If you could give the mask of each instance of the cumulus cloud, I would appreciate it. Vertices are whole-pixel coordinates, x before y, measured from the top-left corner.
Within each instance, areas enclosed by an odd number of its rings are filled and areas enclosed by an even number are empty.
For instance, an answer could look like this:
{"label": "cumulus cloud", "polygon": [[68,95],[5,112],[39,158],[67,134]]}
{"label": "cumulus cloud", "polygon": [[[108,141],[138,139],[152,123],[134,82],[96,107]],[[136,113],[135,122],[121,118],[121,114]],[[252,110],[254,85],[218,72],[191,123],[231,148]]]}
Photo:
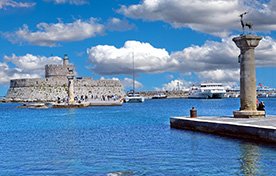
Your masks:
{"label": "cumulus cloud", "polygon": [[[17,56],[13,54],[12,56],[4,56],[4,58],[5,62],[1,63],[0,61],[0,83],[1,85],[9,83],[10,79],[31,78],[38,78],[45,74],[45,69],[44,69],[46,64],[61,64],[62,62],[62,58],[56,56],[50,57],[40,56],[36,56],[29,54],[28,54],[24,56]],[[16,67],[12,68],[8,65],[12,64]]]}
{"label": "cumulus cloud", "polygon": [[[132,90],[133,86],[133,79],[127,78],[123,78],[125,79],[121,81],[122,85],[124,89],[127,88],[131,88]],[[143,84],[136,80],[135,81],[135,89],[142,89],[143,88]]]}
{"label": "cumulus cloud", "polygon": [[276,30],[276,20],[274,17],[276,13],[276,1],[271,1],[259,3],[255,0],[250,1],[236,0],[228,1],[230,0],[196,0],[198,1],[190,0],[164,0],[160,1],[152,0],[142,0],[139,4],[127,6],[123,5],[117,12],[134,19],[142,19],[148,21],[163,21],[170,24],[175,28],[179,28],[183,27],[190,28],[194,30],[222,37],[226,37],[230,34],[232,30],[241,30],[239,19],[239,15],[247,10],[250,14],[244,18],[252,20],[257,27],[253,29],[260,31],[267,31]]}
{"label": "cumulus cloud", "polygon": [[270,37],[268,35],[261,40],[259,45],[256,49],[255,55],[256,61],[256,67],[276,67],[275,63],[276,59],[276,54],[275,56],[276,50],[276,41]]}
{"label": "cumulus cloud", "polygon": [[133,24],[129,24],[128,21],[115,18],[111,18],[105,25],[98,22],[99,20],[91,17],[89,20],[84,20],[78,19],[71,23],[65,23],[61,21],[57,23],[49,23],[51,24],[44,23],[40,23],[36,25],[38,30],[36,32],[30,31],[28,25],[24,24],[22,28],[13,33],[9,32],[3,33],[4,37],[8,39],[11,43],[28,43],[32,45],[47,46],[53,47],[57,45],[57,43],[62,42],[80,41],[86,39],[100,35],[104,35],[106,30],[112,31],[116,30],[120,31],[131,30],[134,26]]}
{"label": "cumulus cloud", "polygon": [[43,0],[49,2],[54,2],[56,4],[63,4],[67,3],[75,5],[80,5],[89,4],[89,2],[85,0]]}
{"label": "cumulus cloud", "polygon": [[130,30],[136,26],[133,24],[129,24],[129,21],[125,20],[126,19],[122,20],[118,18],[110,18],[110,20],[109,18],[106,26],[107,26],[106,28],[110,31],[123,31]]}
{"label": "cumulus cloud", "polygon": [[0,9],[5,9],[9,7],[18,8],[23,8],[21,7],[26,8],[32,7],[36,5],[36,3],[29,3],[17,2],[13,0],[0,0]]}
{"label": "cumulus cloud", "polygon": [[[193,45],[184,49],[181,51],[174,52],[170,54],[164,49],[155,48],[148,43],[144,43],[136,41],[127,41],[122,48],[117,48],[113,46],[105,45],[99,45],[87,50],[89,60],[93,65],[90,69],[97,74],[104,75],[113,75],[124,74],[131,75],[133,70],[133,54],[135,59],[135,73],[151,73],[174,72],[180,72],[182,76],[191,75],[191,71],[201,79],[204,80],[210,80],[222,82],[231,82],[239,80],[239,68],[238,57],[240,51],[232,40],[233,36],[221,40],[220,42],[210,41],[206,41],[205,45],[199,46]],[[269,37],[264,37],[257,48],[255,57],[256,61],[256,67],[270,67],[275,66],[276,58],[275,54],[276,52],[276,41]]]}
{"label": "cumulus cloud", "polygon": [[99,79],[102,80],[119,80],[119,78],[114,77],[110,78],[106,78],[103,76]]}
{"label": "cumulus cloud", "polygon": [[186,80],[180,79],[176,79],[174,80],[173,80],[170,82],[166,84],[163,84],[162,87],[163,88],[159,88],[155,87],[155,90],[158,91],[165,91],[180,90],[188,90],[189,88],[190,87],[191,87],[192,82],[187,82]]}
{"label": "cumulus cloud", "polygon": [[40,30],[36,32],[32,32],[29,30],[27,25],[24,25],[22,29],[21,28],[14,33],[5,33],[4,35],[7,39],[13,43],[18,43],[27,42],[33,45],[48,46],[55,46],[57,42],[62,42],[77,41],[89,38],[98,35],[102,35],[104,31],[104,25],[97,23],[97,19],[91,17],[88,21],[83,21],[79,19],[72,23],[66,23],[60,22],[55,24],[39,23],[36,27]]}
{"label": "cumulus cloud", "polygon": [[94,66],[90,69],[98,74],[103,75],[107,75],[126,74],[131,75],[133,72],[133,59],[135,64],[134,68],[135,72],[144,73],[155,73],[167,71],[172,67],[175,67],[178,62],[175,60],[170,58],[169,53],[164,49],[159,49],[154,47],[148,43],[144,43],[136,41],[127,41],[122,48],[117,48],[113,46],[105,45],[99,45],[87,50],[89,60]]}
{"label": "cumulus cloud", "polygon": [[202,80],[208,80],[216,82],[236,82],[240,81],[240,69],[228,69],[224,70],[220,69],[215,69],[217,70],[212,70],[199,72],[197,73],[198,77]]}

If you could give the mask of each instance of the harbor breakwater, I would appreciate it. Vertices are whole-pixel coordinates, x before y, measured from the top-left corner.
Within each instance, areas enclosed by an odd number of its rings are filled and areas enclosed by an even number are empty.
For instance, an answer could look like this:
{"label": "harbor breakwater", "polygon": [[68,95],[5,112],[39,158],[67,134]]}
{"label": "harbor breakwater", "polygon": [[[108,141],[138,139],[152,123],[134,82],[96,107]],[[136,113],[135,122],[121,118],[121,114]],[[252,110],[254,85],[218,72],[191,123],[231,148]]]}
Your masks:
{"label": "harbor breakwater", "polygon": [[189,91],[188,93],[188,91],[178,90],[174,90],[172,91],[142,91],[141,90],[140,95],[146,98],[147,99],[153,99],[151,98],[155,95],[162,94],[167,95],[167,98],[188,98]]}

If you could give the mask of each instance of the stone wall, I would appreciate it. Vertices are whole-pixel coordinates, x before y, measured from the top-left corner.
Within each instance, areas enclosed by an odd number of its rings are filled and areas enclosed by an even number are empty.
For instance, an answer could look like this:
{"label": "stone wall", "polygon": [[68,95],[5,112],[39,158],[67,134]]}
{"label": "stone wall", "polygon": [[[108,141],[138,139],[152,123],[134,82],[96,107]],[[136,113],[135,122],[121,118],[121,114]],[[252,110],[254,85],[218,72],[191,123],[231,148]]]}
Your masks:
{"label": "stone wall", "polygon": [[[10,80],[10,87],[5,97],[7,101],[20,102],[25,101],[29,102],[38,101],[46,102],[47,101],[56,101],[58,97],[63,98],[68,97],[68,83],[67,79],[55,77],[50,78],[25,79]],[[124,92],[120,80],[93,80],[93,78],[78,78],[74,80],[74,94],[79,97],[87,95],[90,99],[93,95],[94,99],[96,97],[100,98],[103,95],[108,96],[106,95],[111,95],[124,96]]]}
{"label": "stone wall", "polygon": [[154,95],[158,94],[162,94],[167,95],[167,98],[188,98],[189,91],[188,93],[188,91],[176,90],[174,91],[142,91],[140,92],[141,96],[145,97],[147,99],[151,99]]}

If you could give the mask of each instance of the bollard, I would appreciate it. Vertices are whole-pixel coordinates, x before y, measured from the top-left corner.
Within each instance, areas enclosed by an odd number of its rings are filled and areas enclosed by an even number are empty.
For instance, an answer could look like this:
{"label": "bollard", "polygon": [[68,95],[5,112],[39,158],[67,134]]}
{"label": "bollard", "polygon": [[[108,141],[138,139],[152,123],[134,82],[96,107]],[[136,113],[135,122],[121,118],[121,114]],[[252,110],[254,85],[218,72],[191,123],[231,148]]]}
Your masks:
{"label": "bollard", "polygon": [[190,117],[192,118],[196,118],[197,116],[197,111],[196,108],[195,110],[193,106],[192,109],[190,111]]}

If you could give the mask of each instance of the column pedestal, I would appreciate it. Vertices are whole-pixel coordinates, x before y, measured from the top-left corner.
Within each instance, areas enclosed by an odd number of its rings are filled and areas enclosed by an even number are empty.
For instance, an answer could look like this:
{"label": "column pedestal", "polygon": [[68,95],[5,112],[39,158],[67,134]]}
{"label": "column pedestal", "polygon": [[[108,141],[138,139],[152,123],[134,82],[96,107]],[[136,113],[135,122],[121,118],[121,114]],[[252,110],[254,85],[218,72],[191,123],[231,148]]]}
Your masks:
{"label": "column pedestal", "polygon": [[257,47],[259,43],[259,42],[262,38],[261,36],[247,35],[241,35],[241,36],[233,38],[233,40],[241,52],[240,57],[240,102],[241,104],[240,111],[233,111],[234,117],[243,118],[261,118],[265,116],[265,112],[263,111],[257,111],[256,100],[257,97],[256,92],[256,87],[255,64],[255,47]]}
{"label": "column pedestal", "polygon": [[74,85],[73,80],[73,78],[72,77],[68,77],[68,92],[69,102],[67,103],[76,103],[76,101],[74,99],[74,88],[73,83]]}

